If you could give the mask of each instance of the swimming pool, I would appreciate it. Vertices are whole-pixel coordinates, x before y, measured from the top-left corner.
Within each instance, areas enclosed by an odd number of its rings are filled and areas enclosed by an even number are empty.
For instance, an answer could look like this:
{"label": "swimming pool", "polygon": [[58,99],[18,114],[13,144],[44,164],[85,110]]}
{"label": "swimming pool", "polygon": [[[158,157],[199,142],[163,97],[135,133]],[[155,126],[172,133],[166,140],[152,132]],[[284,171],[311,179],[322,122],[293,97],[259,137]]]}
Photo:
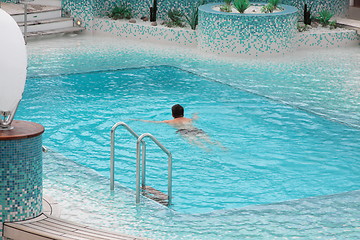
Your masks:
{"label": "swimming pool", "polygon": [[[267,204],[302,198],[352,191],[355,198],[359,187],[359,146],[358,114],[359,100],[355,87],[359,87],[357,70],[350,64],[339,63],[339,71],[325,64],[326,52],[319,61],[306,62],[301,57],[290,63],[283,59],[272,64],[268,61],[252,60],[230,62],[222,59],[188,58],[182,53],[166,54],[121,47],[115,43],[100,47],[98,41],[92,49],[93,40],[69,39],[74,43],[78,43],[83,50],[75,54],[76,47],[69,45],[50,54],[38,51],[38,45],[30,46],[30,73],[22,106],[17,116],[44,124],[47,130],[44,136],[44,144],[75,162],[95,170],[106,178],[108,174],[109,144],[109,130],[114,123],[121,120],[126,122],[138,132],[151,132],[174,153],[174,209],[178,212],[164,215],[186,221],[185,225],[174,224],[177,238],[210,239],[220,235],[230,239],[247,236],[240,227],[223,220],[227,218],[238,218],[249,205]],[[187,144],[168,126],[128,121],[132,118],[154,119],[169,119],[171,104],[182,103],[186,108],[186,113],[199,112],[201,118],[197,124],[211,136],[222,142],[229,150],[224,152],[215,148],[208,153]],[[124,144],[130,151],[119,150],[122,160],[117,161],[117,181],[129,188],[134,188],[134,143],[124,138]],[[158,189],[166,189],[164,178],[166,167],[162,167],[162,153],[154,153],[151,157],[148,181]],[[149,226],[149,219],[139,216],[146,225],[127,226],[135,233],[147,228],[152,231],[141,235],[169,239],[168,231],[175,231],[161,224]],[[225,223],[218,232],[211,227],[221,220]],[[274,205],[261,205],[255,209],[258,219],[263,213],[259,209]],[[180,233],[190,223],[194,230]],[[343,96],[342,101],[335,101],[334,95]],[[359,59],[359,54],[355,52],[349,58]],[[205,224],[198,220],[205,217],[210,219]],[[134,204],[128,203],[127,208],[134,209]],[[148,218],[158,218],[149,213]],[[64,184],[70,189],[72,184]],[[206,226],[212,230],[207,233]],[[49,49],[53,50],[51,41]],[[312,80],[307,82],[305,76]],[[167,49],[170,53],[175,49]]]}

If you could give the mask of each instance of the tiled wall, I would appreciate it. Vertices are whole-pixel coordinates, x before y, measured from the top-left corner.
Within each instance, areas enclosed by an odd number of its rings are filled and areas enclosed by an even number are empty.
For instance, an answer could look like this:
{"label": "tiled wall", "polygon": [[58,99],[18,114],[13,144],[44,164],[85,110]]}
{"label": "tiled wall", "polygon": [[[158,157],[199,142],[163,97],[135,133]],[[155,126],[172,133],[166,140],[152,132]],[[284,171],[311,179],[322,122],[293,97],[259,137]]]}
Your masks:
{"label": "tiled wall", "polygon": [[69,14],[77,20],[79,19],[83,22],[83,26],[87,28],[89,30],[91,30],[92,26],[92,21],[94,18],[94,8],[92,2],[94,1],[90,0],[62,0],[62,7],[65,14]]}
{"label": "tiled wall", "polygon": [[360,40],[360,35],[356,34],[355,30],[349,30],[345,29],[341,30],[336,30],[327,32],[319,33],[304,32],[298,34],[296,39],[297,39],[295,47],[298,48],[329,48],[349,46],[359,46]]}
{"label": "tiled wall", "polygon": [[[305,32],[297,33],[293,25],[293,31],[287,32],[282,30],[281,28],[272,32],[268,32],[272,26],[264,28],[259,28],[255,26],[241,33],[239,29],[235,30],[236,34],[233,36],[232,32],[226,30],[222,31],[223,36],[220,36],[220,31],[214,31],[215,24],[210,24],[210,22],[200,23],[208,26],[208,32],[213,35],[207,38],[200,35],[202,31],[200,26],[197,31],[186,29],[175,29],[158,26],[154,27],[136,23],[134,24],[123,21],[118,21],[109,19],[95,18],[93,30],[95,34],[107,34],[115,37],[133,39],[157,42],[164,42],[181,46],[199,47],[205,51],[223,55],[259,55],[280,53],[281,54],[292,51],[295,51],[300,48],[321,48],[338,47],[352,45],[359,45],[360,38],[354,30],[341,29],[331,30],[319,33],[309,32]],[[285,20],[278,18],[276,24],[288,24],[292,25],[291,18]],[[256,29],[260,29],[260,33],[256,33],[252,36],[243,33],[248,33]],[[245,37],[243,41],[239,36]],[[221,24],[220,20],[217,24]],[[263,37],[264,30],[266,31]]]}
{"label": "tiled wall", "polygon": [[99,18],[94,20],[93,30],[94,32],[111,34],[118,37],[132,39],[158,42],[162,42],[181,45],[182,46],[197,46],[197,37],[196,31],[191,31],[184,29],[176,29],[168,28],[161,26],[147,26],[139,24],[134,24],[122,21],[116,21],[109,19],[103,19]]}
{"label": "tiled wall", "polygon": [[[74,17],[83,21],[86,28],[91,28],[92,24],[91,22],[94,17],[103,17],[107,15],[116,4],[120,4],[125,5],[132,9],[134,17],[139,18],[142,16],[149,16],[149,9],[152,4],[153,0],[76,0],[62,0],[62,5],[65,11],[69,12]],[[336,15],[344,16],[348,12],[349,6],[349,0],[333,0],[329,1],[319,0],[283,0],[281,3],[294,6],[298,8],[298,17],[302,18],[303,5],[305,1],[308,5],[312,7],[312,13],[314,14],[325,9],[329,10]],[[188,14],[192,9],[194,5],[201,0],[157,0],[158,15],[158,19],[167,19],[167,12],[171,9],[176,9],[181,10],[184,14]],[[221,0],[205,0],[205,3],[224,2]],[[267,2],[267,0],[253,0],[250,2]],[[9,1],[18,1],[16,0],[6,0]]]}
{"label": "tiled wall", "polygon": [[[317,13],[322,10],[330,10],[336,15],[344,16],[348,12],[349,6],[349,0],[282,0],[282,4],[291,5],[297,7],[299,10],[299,14],[302,14],[303,6],[305,2],[312,7],[312,13]],[[96,17],[103,16],[106,12],[110,11],[115,4],[120,2],[121,3],[129,6],[132,10],[135,16],[139,17],[143,15],[149,15],[149,9],[152,4],[153,0],[120,0],[93,0],[94,13]],[[163,19],[166,18],[169,9],[178,9],[186,13],[187,13],[192,6],[200,0],[157,0],[158,13],[159,17]],[[205,0],[205,3],[214,3],[223,2],[222,0]],[[250,2],[256,3],[261,2],[269,2],[266,0],[251,0]]]}
{"label": "tiled wall", "polygon": [[263,14],[239,14],[223,13],[211,9],[218,4],[207,4],[199,7],[199,13],[198,40],[199,46],[203,51],[218,54],[235,55],[244,54],[257,56],[267,54],[285,53],[293,50],[294,39],[296,34],[297,10],[295,7],[284,5],[284,9],[281,13]]}
{"label": "tiled wall", "polygon": [[[38,216],[42,211],[42,153],[41,149],[42,145],[42,140],[41,135],[36,137],[13,140],[0,140],[0,176],[1,180],[0,187],[0,224],[9,221],[18,221],[32,218]],[[0,233],[1,235],[2,228],[0,228]]]}

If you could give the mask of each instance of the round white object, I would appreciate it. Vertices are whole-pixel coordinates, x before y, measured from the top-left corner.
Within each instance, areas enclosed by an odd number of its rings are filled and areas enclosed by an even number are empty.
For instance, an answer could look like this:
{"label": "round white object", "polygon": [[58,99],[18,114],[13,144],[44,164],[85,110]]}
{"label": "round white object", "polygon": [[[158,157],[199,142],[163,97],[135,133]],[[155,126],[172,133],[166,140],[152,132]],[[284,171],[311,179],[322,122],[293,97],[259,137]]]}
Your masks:
{"label": "round white object", "polygon": [[24,89],[26,79],[27,63],[27,58],[25,42],[21,31],[14,19],[7,13],[0,8],[0,81],[0,111],[14,111],[19,101],[21,100]]}

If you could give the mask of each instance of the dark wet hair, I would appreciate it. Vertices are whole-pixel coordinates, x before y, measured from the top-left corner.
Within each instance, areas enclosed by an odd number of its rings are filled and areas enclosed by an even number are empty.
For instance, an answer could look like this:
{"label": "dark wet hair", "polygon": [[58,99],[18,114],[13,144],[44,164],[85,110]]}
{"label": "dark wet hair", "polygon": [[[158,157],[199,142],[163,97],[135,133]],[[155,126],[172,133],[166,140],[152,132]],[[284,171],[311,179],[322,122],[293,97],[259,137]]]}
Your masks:
{"label": "dark wet hair", "polygon": [[175,118],[183,117],[184,115],[184,109],[181,105],[177,104],[173,106],[172,107],[172,116]]}

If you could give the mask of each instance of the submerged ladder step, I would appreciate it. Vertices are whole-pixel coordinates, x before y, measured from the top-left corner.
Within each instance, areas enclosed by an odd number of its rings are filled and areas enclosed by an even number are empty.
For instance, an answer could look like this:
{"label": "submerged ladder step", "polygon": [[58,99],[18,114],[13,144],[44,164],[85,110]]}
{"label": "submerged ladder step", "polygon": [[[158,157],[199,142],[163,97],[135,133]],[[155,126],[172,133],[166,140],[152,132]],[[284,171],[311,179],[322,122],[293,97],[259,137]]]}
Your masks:
{"label": "submerged ladder step", "polygon": [[165,206],[168,206],[168,195],[152,187],[148,186],[145,186],[141,187],[142,191],[142,195],[155,201]]}

